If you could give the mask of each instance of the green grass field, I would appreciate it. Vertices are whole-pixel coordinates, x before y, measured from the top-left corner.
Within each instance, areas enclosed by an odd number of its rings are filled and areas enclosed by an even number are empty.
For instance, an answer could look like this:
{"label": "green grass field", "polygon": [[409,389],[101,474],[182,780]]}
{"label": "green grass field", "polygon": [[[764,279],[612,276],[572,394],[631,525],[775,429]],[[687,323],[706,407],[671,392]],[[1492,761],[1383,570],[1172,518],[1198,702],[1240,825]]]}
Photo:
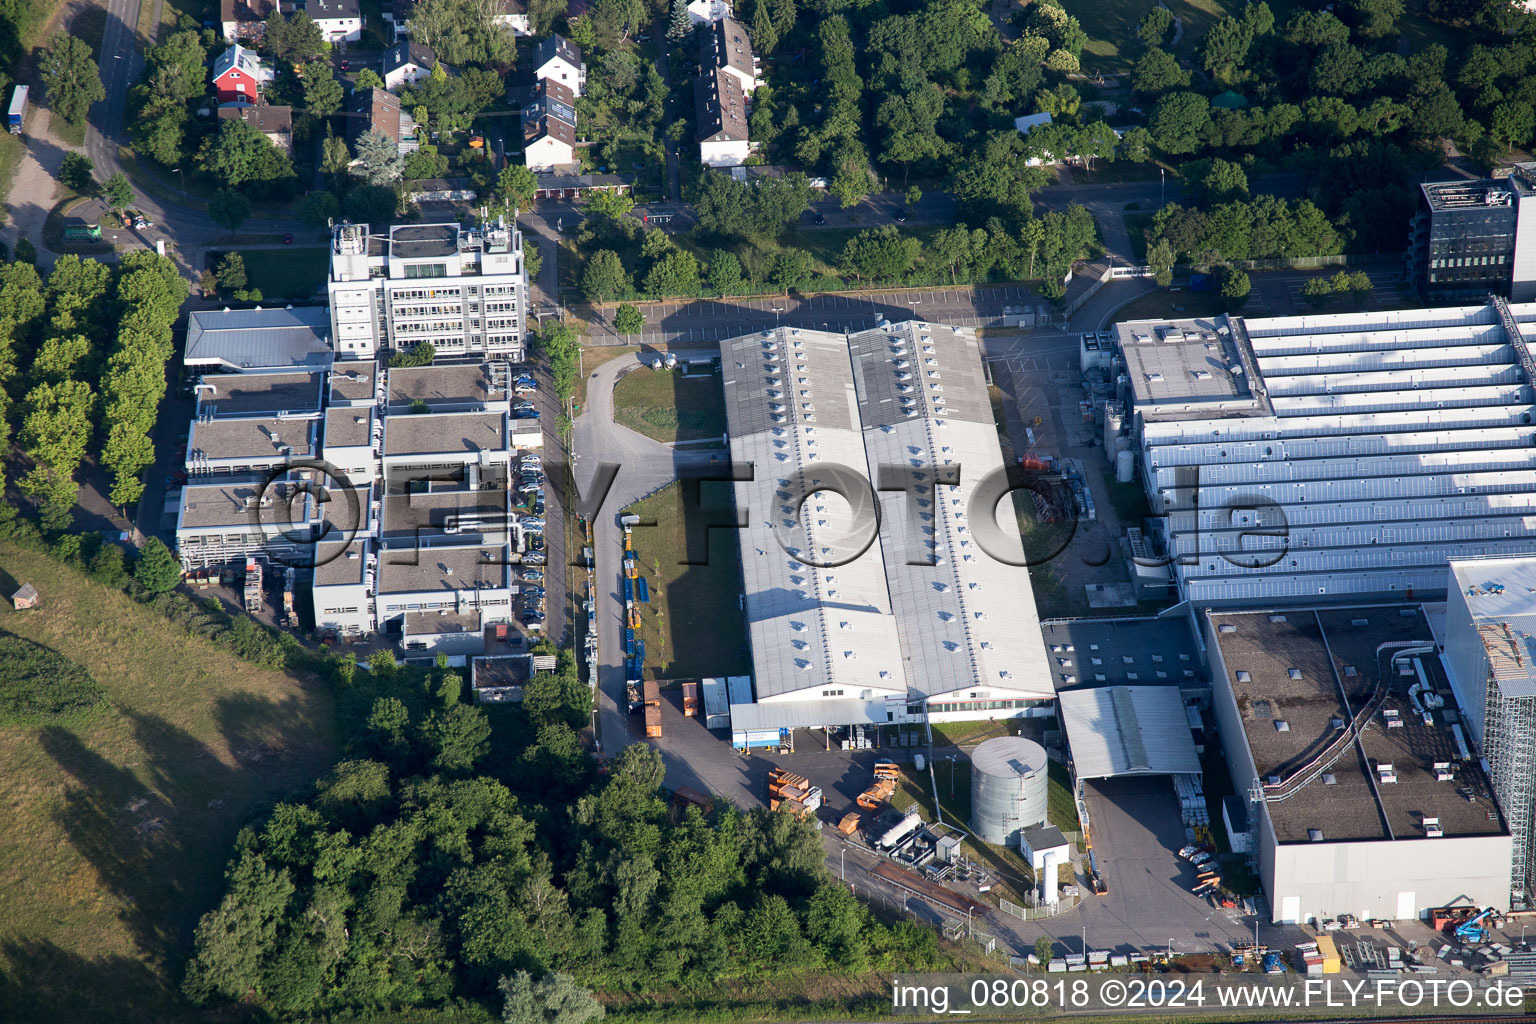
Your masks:
{"label": "green grass field", "polygon": [[[261,290],[264,300],[277,298],[296,299],[309,299],[324,285],[328,268],[329,251],[322,247],[285,247],[281,249],[254,249],[241,251],[247,270],[250,287]],[[209,253],[208,267],[216,266],[223,253]]]}
{"label": "green grass field", "polygon": [[200,1019],[174,992],[196,920],[220,898],[223,874],[237,830],[274,801],[304,790],[334,762],[337,746],[335,711],[328,687],[244,664],[219,648],[191,638],[158,614],[40,554],[0,544],[0,588],[31,580],[41,591],[41,607],[19,613],[0,603],[0,628],[62,653],[104,685],[111,707],[83,721],[60,726],[0,728],[0,922],[0,1020],[23,1022],[57,1020],[173,1021]]}
{"label": "green grass field", "polygon": [[[1064,0],[1064,9],[1077,17],[1089,40],[1083,51],[1082,63],[1085,70],[1115,72],[1128,70],[1144,50],[1136,34],[1137,23],[1156,4],[1151,0]],[[1239,0],[1167,0],[1166,5],[1183,26],[1179,44],[1167,47],[1176,55],[1186,58],[1193,57],[1210,26],[1228,16],[1241,16],[1245,4]],[[1275,0],[1270,3],[1277,25],[1283,23],[1295,5],[1289,0]]]}
{"label": "green grass field", "polygon": [[726,429],[721,382],[717,376],[684,378],[680,370],[659,372],[640,370],[631,372],[621,379],[614,389],[614,421],[664,443],[721,438]]}
{"label": "green grass field", "polygon": [[[724,484],[701,484],[700,509],[694,513],[695,550],[689,551],[688,524],[681,484],[676,483],[624,510],[656,525],[636,527],[632,535],[639,571],[647,580],[652,600],[640,606],[640,635],[646,646],[645,677],[666,680],[745,674],[751,671],[745,627],[739,604],[741,581],[738,549],[730,530],[710,530],[705,552],[703,522],[732,522]],[[689,557],[704,564],[681,564]]]}

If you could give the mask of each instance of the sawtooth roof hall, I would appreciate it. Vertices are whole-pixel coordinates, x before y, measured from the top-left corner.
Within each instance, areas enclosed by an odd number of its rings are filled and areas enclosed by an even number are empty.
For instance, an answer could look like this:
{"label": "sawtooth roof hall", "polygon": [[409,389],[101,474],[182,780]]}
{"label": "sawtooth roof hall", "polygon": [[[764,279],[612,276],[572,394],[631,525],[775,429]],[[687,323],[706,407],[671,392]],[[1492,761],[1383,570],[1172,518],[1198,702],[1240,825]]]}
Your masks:
{"label": "sawtooth roof hall", "polygon": [[[734,483],[747,612],[757,703],[863,700],[880,706],[880,721],[927,714],[934,720],[1015,716],[1055,693],[1018,532],[1012,528],[983,543],[974,533],[983,502],[971,503],[984,478],[997,480],[1003,464],[974,330],[913,321],[850,335],[784,328],[722,342],[722,373],[733,461],[753,465],[753,480]],[[855,476],[851,502],[830,487],[839,472]],[[900,478],[894,490],[871,490],[868,482],[890,481],[893,472]],[[935,476],[959,468],[959,483],[935,483]],[[879,503],[879,531],[873,530],[869,501]],[[795,493],[812,493],[796,508]]]}

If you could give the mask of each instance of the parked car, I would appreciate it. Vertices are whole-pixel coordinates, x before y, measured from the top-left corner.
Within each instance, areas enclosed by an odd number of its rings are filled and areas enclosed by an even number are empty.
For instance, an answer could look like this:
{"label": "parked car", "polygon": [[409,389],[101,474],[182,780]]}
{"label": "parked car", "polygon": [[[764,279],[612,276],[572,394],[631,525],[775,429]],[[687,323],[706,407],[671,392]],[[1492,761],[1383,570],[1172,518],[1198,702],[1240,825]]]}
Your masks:
{"label": "parked car", "polygon": [[542,517],[532,516],[523,518],[522,523],[523,527],[537,527],[541,528],[545,526],[545,521]]}
{"label": "parked car", "polygon": [[533,600],[544,597],[546,592],[544,588],[540,586],[534,586],[521,591],[520,594],[524,599]]}
{"label": "parked car", "polygon": [[542,570],[538,569],[527,569],[522,572],[523,581],[539,583],[544,580],[544,574]]}
{"label": "parked car", "polygon": [[814,214],[813,223],[819,226],[825,224],[825,216],[822,212],[818,211]]}
{"label": "parked car", "polygon": [[519,616],[519,621],[528,629],[534,631],[541,631],[543,627],[545,619],[543,615],[537,612],[531,611],[526,611]]}
{"label": "parked car", "polygon": [[288,245],[292,245],[294,242],[294,237],[292,233],[285,233],[283,237],[283,244]]}
{"label": "parked car", "polygon": [[907,219],[907,211],[903,208],[897,208],[893,215],[896,222],[899,223],[904,223]]}
{"label": "parked car", "polygon": [[526,401],[515,404],[512,408],[513,412],[532,410],[537,409],[533,402]]}
{"label": "parked car", "polygon": [[532,512],[536,515],[543,515],[545,511],[545,499],[541,490],[537,494],[531,507]]}
{"label": "parked car", "polygon": [[533,550],[526,553],[522,556],[522,564],[534,566],[542,566],[546,564],[546,557],[543,551],[537,550]]}
{"label": "parked car", "polygon": [[511,414],[513,419],[531,419],[536,420],[541,418],[541,412],[537,409],[527,409],[525,410],[515,411]]}

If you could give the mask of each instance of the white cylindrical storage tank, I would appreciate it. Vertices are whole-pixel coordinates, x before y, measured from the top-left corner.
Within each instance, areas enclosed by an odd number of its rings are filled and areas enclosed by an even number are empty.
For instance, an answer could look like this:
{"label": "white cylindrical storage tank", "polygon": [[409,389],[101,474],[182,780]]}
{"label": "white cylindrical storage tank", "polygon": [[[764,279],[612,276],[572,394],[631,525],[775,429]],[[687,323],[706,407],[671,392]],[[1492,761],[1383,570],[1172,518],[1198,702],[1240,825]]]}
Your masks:
{"label": "white cylindrical storage tank", "polygon": [[888,830],[878,841],[878,845],[883,848],[889,848],[895,845],[918,828],[921,824],[921,818],[917,810],[912,810],[897,824]]}
{"label": "white cylindrical storage tank", "polygon": [[1104,413],[1104,435],[1103,439],[1104,449],[1108,456],[1113,454],[1115,440],[1120,434],[1123,423],[1123,415],[1121,405],[1117,402],[1110,402],[1105,404]]}
{"label": "white cylindrical storage tank", "polygon": [[1116,458],[1116,478],[1118,482],[1125,483],[1133,482],[1135,475],[1135,454],[1131,449],[1120,450]]}
{"label": "white cylindrical storage tank", "polygon": [[1023,737],[992,738],[978,746],[972,753],[972,831],[983,841],[999,845],[1018,845],[1019,830],[1046,822],[1048,769],[1045,750],[1038,744]]}
{"label": "white cylindrical storage tank", "polygon": [[1058,875],[1057,864],[1059,854],[1053,850],[1045,853],[1043,859],[1043,866],[1041,874],[1041,894],[1042,904],[1048,906],[1059,902],[1058,887]]}

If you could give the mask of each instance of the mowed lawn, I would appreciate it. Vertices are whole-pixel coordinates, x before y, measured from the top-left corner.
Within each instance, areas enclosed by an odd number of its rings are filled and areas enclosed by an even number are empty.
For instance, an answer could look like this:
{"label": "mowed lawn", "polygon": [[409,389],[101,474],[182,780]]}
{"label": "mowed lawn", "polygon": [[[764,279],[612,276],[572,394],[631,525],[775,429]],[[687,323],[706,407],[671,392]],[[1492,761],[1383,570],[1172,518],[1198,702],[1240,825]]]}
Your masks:
{"label": "mowed lawn", "polygon": [[187,634],[151,610],[41,555],[0,543],[0,585],[30,580],[41,592],[41,608],[19,612],[0,601],[0,628],[51,648],[83,666],[106,688],[113,707],[92,719],[70,726],[0,728],[0,997],[0,1021],[110,1020],[139,1022],[202,1019],[174,995],[198,917],[217,903],[236,832],[274,801],[303,791],[334,763],[337,751],[336,719],[329,686],[250,666]]}
{"label": "mowed lawn", "polygon": [[650,592],[650,603],[640,605],[640,636],[646,644],[645,678],[669,680],[750,673],[750,657],[740,601],[741,579],[736,530],[709,529],[707,555],[703,545],[704,524],[733,522],[725,483],[701,484],[701,508],[690,515],[697,540],[691,557],[706,564],[683,564],[689,556],[688,524],[681,483],[675,483],[625,510],[656,526],[636,526],[632,536],[640,575],[645,576]]}
{"label": "mowed lawn", "polygon": [[725,434],[726,422],[720,376],[684,377],[680,368],[672,371],[635,370],[624,376],[614,388],[614,421],[664,443],[720,438]]}
{"label": "mowed lawn", "polygon": [[[239,250],[246,266],[249,287],[261,290],[264,301],[274,299],[309,299],[324,286],[328,269],[329,252],[325,247],[285,247],[281,248]],[[223,252],[209,253],[207,266],[216,267]]]}
{"label": "mowed lawn", "polygon": [[[1082,55],[1084,70],[1107,72],[1128,71],[1144,50],[1136,34],[1137,24],[1155,4],[1154,0],[1063,0],[1064,9],[1076,17],[1089,38]],[[1177,46],[1172,44],[1172,32],[1164,46],[1182,58],[1194,58],[1205,35],[1211,25],[1228,16],[1241,17],[1246,4],[1239,0],[1167,0],[1166,5],[1183,27]],[[1291,0],[1270,0],[1269,4],[1279,26],[1295,5]]]}

